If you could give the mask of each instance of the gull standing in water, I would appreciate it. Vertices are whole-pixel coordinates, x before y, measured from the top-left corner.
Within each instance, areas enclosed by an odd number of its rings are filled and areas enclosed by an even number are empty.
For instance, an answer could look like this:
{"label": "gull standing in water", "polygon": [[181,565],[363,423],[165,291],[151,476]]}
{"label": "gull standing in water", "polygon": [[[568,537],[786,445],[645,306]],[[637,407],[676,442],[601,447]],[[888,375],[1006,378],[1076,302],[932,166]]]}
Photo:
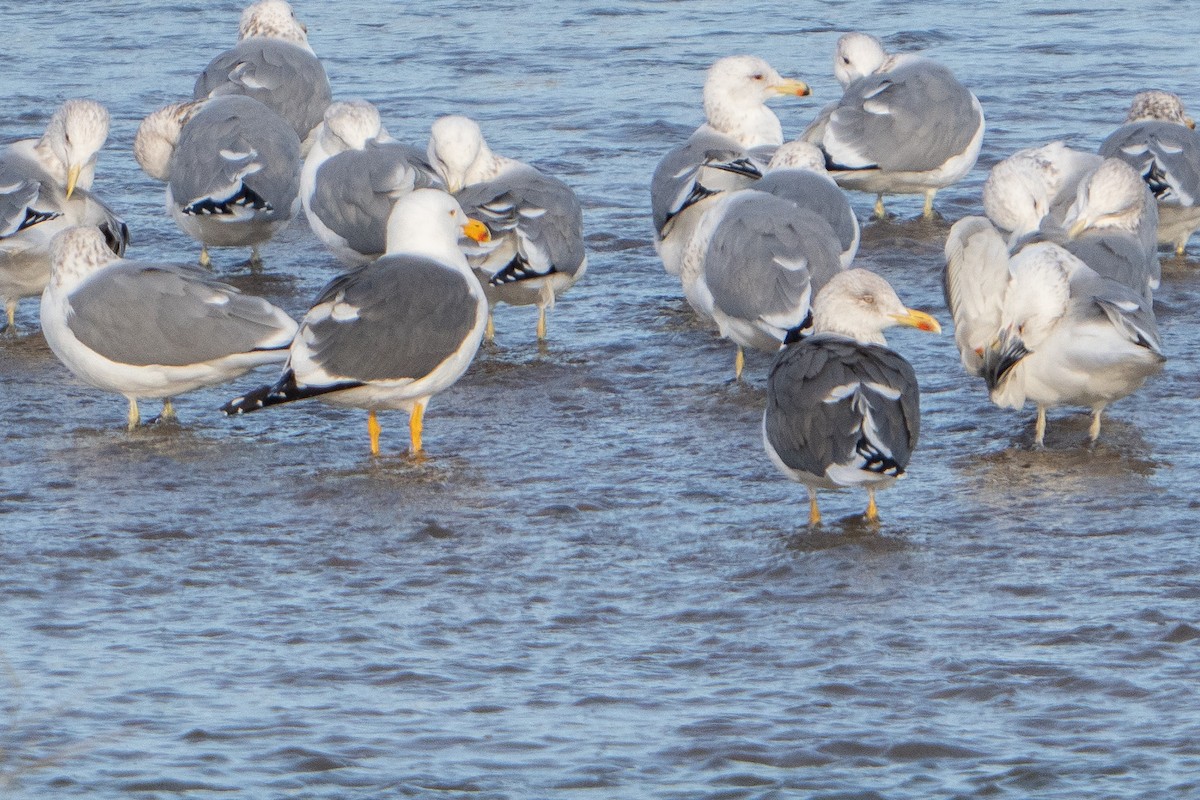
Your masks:
{"label": "gull standing in water", "polygon": [[51,246],[52,277],[41,299],[42,332],[54,353],[77,377],[96,388],[124,395],[129,401],[128,425],[131,430],[139,424],[139,398],[164,398],[162,419],[174,418],[171,399],[185,392],[226,382],[258,366],[283,363],[297,326],[284,312],[260,298],[248,296],[194,268],[121,259],[110,250],[102,234],[93,227],[74,227],[56,236]]}
{"label": "gull standing in water", "polygon": [[302,321],[282,375],[273,385],[264,386],[230,401],[221,409],[230,416],[314,396],[333,404],[367,409],[371,454],[379,454],[380,427],[376,418],[377,410],[400,409],[409,412],[410,456],[421,455],[424,410],[432,396],[450,387],[467,369],[480,345],[488,313],[487,298],[459,246],[460,235],[486,242],[488,229],[480,222],[467,218],[454,198],[437,189],[419,189],[399,199],[389,219],[387,253],[377,260],[333,279],[320,293]]}
{"label": "gull standing in water", "polygon": [[396,200],[416,188],[439,188],[441,184],[421,149],[392,140],[384,128],[378,111],[369,101],[357,100],[332,103],[326,111],[323,122],[315,132],[315,141],[306,158],[301,175],[301,198],[310,227],[317,236],[340,261],[349,266],[359,266],[377,258],[385,252],[388,217]]}
{"label": "gull standing in water", "polygon": [[905,359],[887,347],[882,331],[897,324],[940,333],[939,323],[928,314],[905,307],[886,280],[865,270],[855,269],[837,273],[813,299],[814,334],[784,348],[776,358],[769,375],[762,430],[765,449],[771,461],[786,476],[809,487],[809,525],[821,523],[816,490],[857,486],[866,488],[869,498],[865,518],[872,523],[879,521],[874,491],[888,486],[905,472],[919,436],[919,389],[914,371]]}
{"label": "gull standing in water", "polygon": [[[546,339],[546,309],[585,274],[587,263],[583,234],[582,210],[576,195],[565,183],[522,162],[492,153],[477,123],[466,117],[455,115],[440,118],[432,125],[427,157],[449,190],[458,200],[466,214],[487,224],[492,241],[467,254],[482,283],[491,303],[538,306],[537,337],[540,343]],[[494,333],[489,314],[488,340]]]}
{"label": "gull standing in water", "polygon": [[134,144],[134,156],[147,175],[167,183],[167,209],[183,231],[201,243],[200,265],[210,266],[208,247],[252,247],[251,266],[261,265],[259,247],[287,225],[300,208],[300,143],[293,130],[283,119],[255,99],[236,95],[169,105],[148,116],[139,127]]}
{"label": "gull standing in water", "polygon": [[260,101],[288,122],[307,151],[311,143],[310,134],[321,121],[325,110],[331,101],[331,90],[324,68],[309,45],[306,27],[296,19],[292,7],[284,0],[260,0],[243,10],[239,27],[239,41],[236,46],[216,56],[199,76],[195,84],[193,98],[197,100],[224,95],[244,95]]}
{"label": "gull standing in water", "polygon": [[746,55],[721,58],[710,67],[704,84],[703,99],[706,122],[695,130],[685,143],[669,151],[659,162],[651,180],[651,201],[656,247],[668,274],[679,275],[682,267],[682,253],[712,197],[722,192],[746,187],[759,178],[774,149],[783,143],[782,127],[777,117],[766,105],[767,100],[777,95],[806,96],[811,92],[803,81],[784,78],[762,58]]}
{"label": "gull standing in water", "polygon": [[1178,95],[1158,90],[1140,92],[1134,97],[1124,125],[1108,136],[1098,149],[1101,156],[1121,158],[1137,171],[1157,199],[1158,209],[1158,242],[1173,245],[1176,255],[1183,255],[1189,238],[1200,226],[1200,136],[1194,129],[1196,124],[1185,112],[1183,104]]}
{"label": "gull standing in water", "polygon": [[878,39],[865,33],[849,33],[838,39],[834,72],[845,89],[842,99],[826,107],[802,137],[823,149],[831,176],[844,188],[876,193],[875,216],[885,217],[884,194],[925,194],[924,217],[932,218],[935,192],[960,180],[973,167],[978,156],[985,127],[983,111],[976,97],[945,67],[929,59],[908,55],[888,55]]}
{"label": "gull standing in water", "polygon": [[102,232],[112,252],[122,255],[129,238],[127,226],[111,209],[91,193],[97,156],[107,137],[110,119],[105,107],[91,100],[69,99],[52,114],[43,137],[16,141],[0,150],[0,297],[6,309],[6,331],[15,331],[15,312],[19,299],[40,294],[50,279],[50,243],[56,234],[75,225],[91,225]]}

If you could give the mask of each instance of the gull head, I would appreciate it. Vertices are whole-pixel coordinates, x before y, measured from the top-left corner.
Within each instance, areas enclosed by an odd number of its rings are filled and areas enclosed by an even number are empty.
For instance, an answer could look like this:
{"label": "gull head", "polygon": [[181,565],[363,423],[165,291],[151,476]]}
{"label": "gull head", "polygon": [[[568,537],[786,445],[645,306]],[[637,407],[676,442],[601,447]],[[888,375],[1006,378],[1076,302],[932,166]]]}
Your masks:
{"label": "gull head", "polygon": [[364,100],[333,102],[325,111],[322,135],[322,145],[330,155],[349,150],[362,150],[367,142],[379,138],[383,132],[382,121],[377,108],[372,104]]}
{"label": "gull head", "polygon": [[1193,129],[1196,123],[1186,114],[1183,102],[1179,96],[1173,93],[1161,90],[1147,90],[1135,94],[1126,118],[1126,124],[1142,121],[1163,121],[1181,124]]}
{"label": "gull head", "polygon": [[1146,187],[1140,175],[1129,165],[1117,158],[1108,158],[1086,179],[1078,187],[1075,201],[1070,208],[1064,221],[1064,225],[1070,238],[1075,238],[1087,230],[1110,228],[1134,232],[1140,224],[1146,208]]}
{"label": "gull head", "polygon": [[487,228],[482,222],[468,218],[456,199],[440,189],[418,189],[399,198],[393,207],[387,223],[386,254],[404,253],[424,255],[465,269],[467,262],[458,243],[460,238],[467,237],[478,243],[486,242],[491,238]]}
{"label": "gull head", "polygon": [[823,174],[827,173],[825,155],[816,145],[805,141],[796,140],[783,143],[775,152],[768,165],[767,170],[786,169],[798,169],[816,172]]}
{"label": "gull head", "polygon": [[778,95],[805,96],[810,93],[809,87],[802,81],[783,77],[763,59],[745,54],[719,59],[708,70],[703,92],[703,100],[706,117],[711,127],[739,141],[743,146],[750,147],[766,144],[780,145],[783,140],[779,120],[765,105],[768,99]]}
{"label": "gull head", "polygon": [[94,101],[83,99],[70,99],[58,108],[51,117],[42,141],[48,147],[57,163],[61,166],[62,178],[65,182],[66,196],[70,197],[77,185],[81,188],[90,189],[97,155],[107,139],[109,128],[109,115],[105,107]]}
{"label": "gull head", "polygon": [[886,51],[878,38],[869,34],[858,32],[846,33],[838,39],[835,51],[833,70],[835,77],[843,88],[860,78],[873,73],[883,65],[887,57]]}
{"label": "gull head", "polygon": [[170,162],[184,125],[203,105],[204,101],[190,101],[168,105],[148,115],[139,126],[135,138],[133,150],[135,158],[144,172],[151,177],[164,182],[170,180]]}
{"label": "gull head", "polygon": [[494,159],[478,124],[467,116],[449,115],[438,119],[432,124],[427,154],[431,164],[445,182],[450,193],[456,193],[465,186],[488,177]]}
{"label": "gull head", "polygon": [[71,227],[56,235],[51,241],[49,249],[51,269],[51,284],[57,287],[74,285],[105,266],[120,259],[109,247],[103,234],[97,227],[89,225]]}
{"label": "gull head", "polygon": [[239,40],[258,36],[283,40],[308,47],[306,26],[297,19],[291,6],[286,0],[260,0],[245,9],[242,14],[239,27]]}
{"label": "gull head", "polygon": [[835,274],[817,294],[812,303],[814,333],[828,332],[847,336],[862,343],[887,344],[882,331],[897,325],[912,327],[925,331],[939,333],[941,326],[931,315],[905,306],[889,283],[879,275],[864,269],[850,269]]}

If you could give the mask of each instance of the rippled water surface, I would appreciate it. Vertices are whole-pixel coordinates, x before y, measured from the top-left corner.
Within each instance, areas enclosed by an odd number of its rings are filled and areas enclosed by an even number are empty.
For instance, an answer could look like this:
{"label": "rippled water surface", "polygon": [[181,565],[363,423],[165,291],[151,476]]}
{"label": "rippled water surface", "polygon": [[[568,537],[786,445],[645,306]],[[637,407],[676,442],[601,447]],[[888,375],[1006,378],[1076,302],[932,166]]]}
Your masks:
{"label": "rippled water surface", "polygon": [[[767,356],[750,356],[748,386],[730,385],[733,350],[696,323],[651,248],[647,181],[658,158],[699,123],[702,71],[718,56],[751,51],[812,85],[815,97],[773,104],[792,136],[837,92],[830,61],[838,33],[860,27],[946,62],[978,93],[990,122],[979,167],[937,201],[945,222],[919,222],[920,198],[894,200],[895,221],[866,224],[860,259],[890,278],[907,302],[947,318],[938,283],[944,237],[952,220],[977,212],[986,167],[1013,150],[1058,138],[1091,150],[1121,121],[1132,93],[1150,85],[1178,91],[1197,109],[1199,19],[1190,4],[1151,0],[1130,11],[1010,3],[782,2],[297,3],[338,97],[376,101],[395,137],[422,143],[435,116],[456,111],[477,116],[496,151],[528,160],[570,182],[583,197],[591,270],[551,313],[549,347],[538,352],[531,308],[500,310],[498,341],[427,414],[427,463],[408,462],[403,415],[383,415],[385,456],[370,459],[363,412],[307,404],[228,421],[214,409],[254,378],[180,399],[181,427],[124,431],[125,401],[78,384],[37,334],[37,302],[24,300],[18,316],[28,335],[0,342],[0,796],[35,797],[785,798],[1200,798],[1200,583],[1195,562],[1200,243],[1166,267],[1156,306],[1170,361],[1164,374],[1108,412],[1100,445],[1086,449],[1087,416],[1080,410],[1052,411],[1045,452],[1031,450],[1033,412],[1000,411],[961,372],[951,336],[892,335],[923,381],[923,438],[907,478],[880,496],[883,528],[863,526],[861,494],[825,495],[826,527],[807,531],[804,490],[777,475],[758,442]],[[83,94],[105,102],[114,118],[95,186],[130,222],[136,257],[193,260],[197,250],[163,213],[161,187],[137,171],[130,144],[142,116],[189,93],[194,75],[236,36],[239,2],[12,2],[2,14],[0,138],[36,134],[58,101]],[[239,252],[217,251],[219,273],[299,314],[338,267],[300,220],[264,250],[265,272],[250,276]],[[864,223],[874,198],[852,197]]]}

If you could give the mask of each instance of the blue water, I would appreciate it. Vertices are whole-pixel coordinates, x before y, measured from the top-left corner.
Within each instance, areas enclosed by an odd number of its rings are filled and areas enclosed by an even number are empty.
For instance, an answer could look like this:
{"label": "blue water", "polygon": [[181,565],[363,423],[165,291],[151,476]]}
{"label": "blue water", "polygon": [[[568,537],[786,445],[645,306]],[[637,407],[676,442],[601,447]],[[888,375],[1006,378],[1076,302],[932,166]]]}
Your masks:
{"label": "blue water", "polygon": [[[922,384],[923,438],[906,478],[879,497],[884,526],[877,532],[858,522],[865,498],[850,492],[824,496],[825,528],[807,531],[804,490],[777,475],[758,442],[767,356],[750,355],[747,386],[730,385],[733,348],[698,325],[650,246],[648,179],[658,158],[699,124],[702,72],[717,56],[752,51],[813,86],[813,98],[773,104],[791,136],[839,92],[830,65],[838,33],[859,27],[945,62],[978,94],[989,120],[979,167],[936,201],[944,222],[919,222],[920,197],[892,201],[893,222],[867,223],[872,196],[851,197],[865,228],[860,261],[889,277],[907,303],[948,319],[940,295],[941,246],[951,221],[978,211],[985,168],[1014,150],[1059,138],[1091,150],[1121,121],[1133,92],[1151,86],[1177,91],[1197,109],[1199,19],[1188,3],[1039,11],[1039,4],[619,2],[298,4],[337,97],[373,100],[396,138],[423,144],[433,118],[452,111],[477,117],[495,151],[529,161],[569,182],[584,200],[590,272],[551,312],[549,348],[537,351],[532,308],[500,309],[497,342],[426,415],[427,463],[408,462],[403,415],[384,415],[384,456],[369,458],[363,412],[305,404],[230,421],[214,409],[253,380],[180,398],[181,427],[124,431],[125,401],[79,384],[37,335],[37,302],[24,301],[17,317],[29,334],[0,344],[0,795],[16,797],[877,798],[1200,798],[1200,590],[1195,547],[1200,242],[1181,260],[1167,259],[1155,306],[1170,361],[1164,374],[1107,412],[1100,445],[1088,451],[1083,410],[1052,411],[1045,452],[1031,450],[1033,412],[1000,411],[960,369],[952,338],[895,333],[890,342],[914,364]],[[137,257],[194,261],[197,248],[165,216],[161,186],[138,171],[130,150],[137,123],[154,108],[189,95],[196,72],[235,39],[240,3],[15,2],[5,11],[0,66],[0,140],[38,134],[58,101],[84,95],[106,103],[114,120],[94,186],[130,223]],[[264,250],[265,272],[250,276],[238,252],[216,251],[217,272],[299,314],[338,267],[300,219]]]}

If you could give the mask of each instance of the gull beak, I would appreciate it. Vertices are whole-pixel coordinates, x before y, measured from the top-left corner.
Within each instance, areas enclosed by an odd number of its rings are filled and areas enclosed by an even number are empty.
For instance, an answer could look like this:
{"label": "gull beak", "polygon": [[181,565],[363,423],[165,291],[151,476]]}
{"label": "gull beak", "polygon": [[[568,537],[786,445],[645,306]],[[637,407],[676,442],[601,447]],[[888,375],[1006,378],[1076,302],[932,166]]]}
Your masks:
{"label": "gull beak", "polygon": [[995,391],[1001,384],[1012,369],[1025,357],[1031,353],[1019,335],[1013,335],[1011,328],[1005,328],[989,346],[984,355],[981,373],[990,391]]}
{"label": "gull beak", "polygon": [[1067,238],[1070,240],[1074,240],[1089,227],[1089,221],[1085,218],[1079,218],[1067,229]]}
{"label": "gull beak", "polygon": [[935,333],[941,333],[941,327],[937,320],[932,316],[924,312],[914,309],[906,308],[904,314],[892,315],[892,319],[901,325],[915,328],[923,331]]}
{"label": "gull beak", "polygon": [[491,239],[490,231],[484,223],[474,219],[469,219],[467,223],[462,226],[463,234],[477,243],[483,244],[489,242]]}
{"label": "gull beak", "polygon": [[80,165],[71,165],[68,170],[66,188],[66,198],[70,199],[75,189],[81,170]]}
{"label": "gull beak", "polygon": [[1188,128],[1194,130],[1196,125],[1195,121],[1189,116],[1185,116],[1185,123]]}
{"label": "gull beak", "polygon": [[769,87],[770,91],[777,94],[803,97],[811,94],[810,89],[807,84],[802,81],[793,79],[783,79],[782,81]]}

